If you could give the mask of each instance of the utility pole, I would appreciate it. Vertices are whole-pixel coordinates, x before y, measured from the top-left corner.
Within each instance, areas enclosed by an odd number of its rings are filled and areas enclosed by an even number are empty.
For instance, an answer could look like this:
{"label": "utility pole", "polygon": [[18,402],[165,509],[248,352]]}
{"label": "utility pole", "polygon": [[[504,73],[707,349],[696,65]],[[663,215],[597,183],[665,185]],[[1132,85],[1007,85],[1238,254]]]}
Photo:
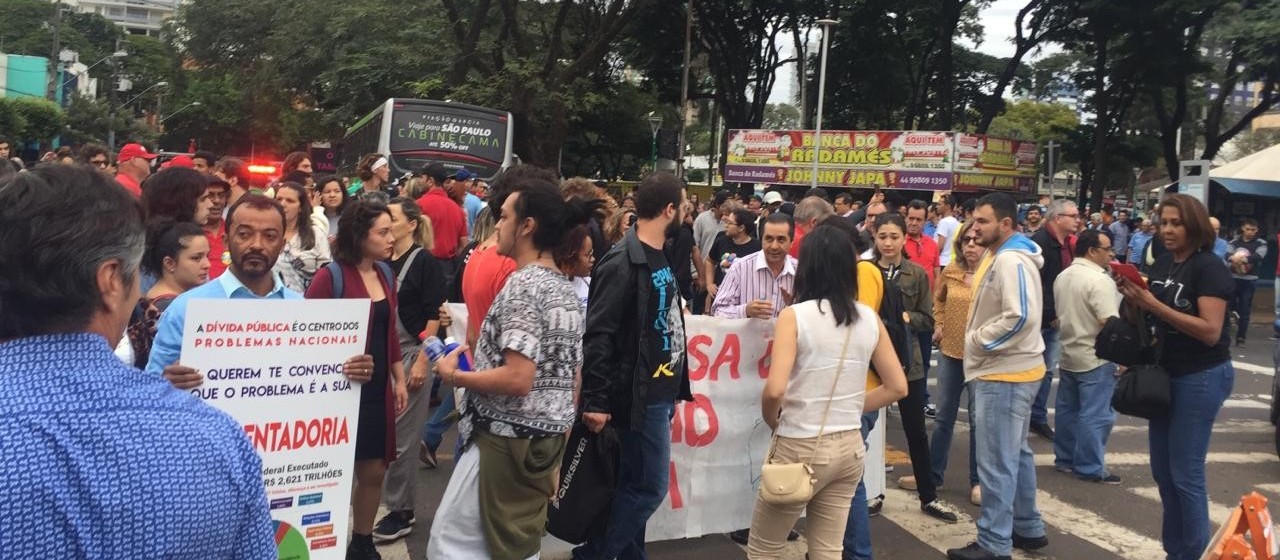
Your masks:
{"label": "utility pole", "polygon": [[1046,146],[1048,151],[1047,158],[1047,165],[1050,184],[1050,194],[1051,200],[1056,199],[1055,162],[1056,164],[1055,150],[1058,146],[1057,142],[1050,140]]}
{"label": "utility pole", "polygon": [[680,107],[680,122],[677,130],[678,150],[676,175],[680,177],[684,176],[686,150],[686,139],[685,134],[688,117],[688,93],[691,58],[691,42],[693,18],[693,0],[686,0],[686,23]]}
{"label": "utility pole", "polygon": [[[108,118],[108,136],[107,140],[108,148],[112,153],[112,157],[115,157],[116,145],[116,124],[115,120],[117,112],[116,101],[116,94],[118,87],[117,83],[118,77],[118,59],[113,57],[110,61],[111,69],[109,84],[109,102],[110,110]],[[116,40],[116,52],[120,51],[120,40]]]}
{"label": "utility pole", "polygon": [[61,49],[60,38],[61,16],[62,0],[56,0],[54,4],[54,11],[52,25],[52,44],[51,53],[49,59],[49,74],[47,97],[51,100],[57,100],[58,90],[58,86],[61,82],[58,71],[59,67],[59,56]]}
{"label": "utility pole", "polygon": [[812,188],[817,188],[818,182],[823,114],[823,107],[828,49],[831,26],[838,22],[834,19],[821,19],[816,22],[823,27],[821,50],[821,58],[819,74],[819,88],[817,96],[817,108],[816,112],[813,153],[812,178],[811,184]]}

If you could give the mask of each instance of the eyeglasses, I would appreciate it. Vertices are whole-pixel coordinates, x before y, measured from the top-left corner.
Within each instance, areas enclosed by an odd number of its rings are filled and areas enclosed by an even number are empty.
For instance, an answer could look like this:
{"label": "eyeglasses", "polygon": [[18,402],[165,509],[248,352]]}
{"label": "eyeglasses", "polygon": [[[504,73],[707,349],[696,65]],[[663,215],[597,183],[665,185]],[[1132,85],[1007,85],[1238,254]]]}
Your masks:
{"label": "eyeglasses", "polygon": [[977,244],[981,238],[978,237],[967,236],[962,239],[965,244]]}
{"label": "eyeglasses", "polygon": [[92,165],[102,168],[108,167],[109,163],[107,160],[91,160],[89,163]]}
{"label": "eyeglasses", "polygon": [[1058,214],[1058,216],[1063,217],[1075,219],[1079,219],[1081,214],[1077,213],[1071,214],[1067,214],[1063,213],[1065,214]]}

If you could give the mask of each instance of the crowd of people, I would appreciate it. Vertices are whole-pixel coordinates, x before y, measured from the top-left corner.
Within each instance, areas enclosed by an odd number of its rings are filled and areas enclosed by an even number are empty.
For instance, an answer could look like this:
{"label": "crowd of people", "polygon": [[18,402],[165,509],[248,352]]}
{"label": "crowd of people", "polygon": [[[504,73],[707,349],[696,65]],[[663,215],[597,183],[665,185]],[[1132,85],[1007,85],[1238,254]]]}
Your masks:
{"label": "crowd of people", "polygon": [[[866,202],[814,189],[792,203],[778,191],[743,197],[728,189],[699,202],[673,174],[654,173],[619,200],[601,183],[522,164],[506,170],[489,187],[469,172],[430,164],[405,181],[391,181],[386,154],[362,157],[355,182],[315,174],[305,153],[289,155],[283,176],[266,189],[252,188],[244,161],[203,152],[170,161],[154,173],[146,147],[127,143],[117,154],[82,149],[81,162],[50,162],[0,178],[0,412],[21,420],[0,449],[7,491],[0,513],[14,520],[32,509],[61,512],[54,536],[37,520],[10,523],[9,551],[39,557],[51,547],[109,556],[275,557],[260,461],[235,423],[186,393],[202,384],[202,373],[180,363],[186,309],[192,299],[370,299],[368,348],[343,363],[343,374],[361,387],[348,559],[379,558],[376,546],[414,531],[417,468],[437,466],[445,432],[457,421],[456,463],[430,529],[429,558],[536,558],[568,433],[577,421],[596,433],[611,425],[619,435],[619,469],[606,527],[573,550],[574,559],[644,558],[646,524],[667,495],[674,406],[690,396],[684,317],[695,314],[773,322],[772,360],[761,400],[762,419],[774,432],[768,463],[809,463],[814,489],[807,501],[783,504],[758,496],[750,527],[730,534],[755,558],[778,558],[803,510],[810,559],[871,558],[870,519],[884,504],[862,484],[867,436],[882,409],[896,402],[913,469],[896,484],[917,493],[922,514],[951,524],[961,516],[939,496],[962,403],[968,411],[970,500],[981,508],[973,544],[946,552],[952,560],[1009,559],[1012,549],[1039,550],[1049,545],[1036,505],[1036,474],[1029,433],[1054,440],[1055,469],[1087,483],[1121,484],[1105,463],[1118,366],[1095,357],[1093,340],[1111,317],[1151,327],[1156,339],[1150,357],[1170,374],[1172,401],[1166,416],[1150,421],[1151,464],[1164,507],[1163,542],[1170,559],[1197,558],[1210,538],[1204,466],[1214,418],[1230,392],[1229,317],[1238,318],[1237,343],[1244,344],[1253,282],[1267,248],[1252,221],[1218,254],[1216,229],[1202,204],[1186,195],[1169,195],[1146,219],[1130,224],[1123,212],[1088,225],[1068,199],[1023,209],[1007,194],[896,203],[878,191]],[[420,342],[453,324],[444,302],[465,303],[470,320],[462,346],[434,361]],[[1147,273],[1149,288],[1112,274],[1111,261],[1136,263]],[[1054,372],[1060,377],[1053,425],[1047,415]],[[938,385],[931,396],[926,382],[936,348]],[[206,476],[189,477],[157,465],[196,467]],[[223,523],[196,522],[218,511]]]}

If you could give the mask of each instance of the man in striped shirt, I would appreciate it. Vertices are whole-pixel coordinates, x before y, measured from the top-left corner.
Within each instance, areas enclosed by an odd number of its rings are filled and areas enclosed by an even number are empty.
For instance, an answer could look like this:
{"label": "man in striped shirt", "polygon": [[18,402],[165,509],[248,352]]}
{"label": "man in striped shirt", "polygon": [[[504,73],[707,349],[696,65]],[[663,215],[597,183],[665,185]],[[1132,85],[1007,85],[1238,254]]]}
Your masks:
{"label": "man in striped shirt", "polygon": [[772,319],[785,307],[791,303],[797,259],[789,255],[795,228],[789,217],[781,213],[774,213],[766,219],[761,240],[763,250],[737,259],[727,273],[716,295],[712,308],[712,316],[723,318],[747,318]]}

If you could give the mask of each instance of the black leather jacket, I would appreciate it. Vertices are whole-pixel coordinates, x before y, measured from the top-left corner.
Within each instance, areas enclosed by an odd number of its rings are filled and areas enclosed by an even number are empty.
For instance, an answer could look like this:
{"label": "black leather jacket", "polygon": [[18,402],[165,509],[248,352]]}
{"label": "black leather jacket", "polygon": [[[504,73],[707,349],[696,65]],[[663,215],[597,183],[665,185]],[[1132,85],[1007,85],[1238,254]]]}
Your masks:
{"label": "black leather jacket", "polygon": [[[606,413],[613,415],[611,421],[619,429],[641,424],[647,400],[647,375],[639,370],[638,355],[641,341],[655,334],[643,324],[653,291],[648,261],[645,250],[632,228],[622,240],[611,248],[602,260],[596,263],[593,271],[583,344],[581,412]],[[692,401],[686,358],[680,360],[678,400]]]}

